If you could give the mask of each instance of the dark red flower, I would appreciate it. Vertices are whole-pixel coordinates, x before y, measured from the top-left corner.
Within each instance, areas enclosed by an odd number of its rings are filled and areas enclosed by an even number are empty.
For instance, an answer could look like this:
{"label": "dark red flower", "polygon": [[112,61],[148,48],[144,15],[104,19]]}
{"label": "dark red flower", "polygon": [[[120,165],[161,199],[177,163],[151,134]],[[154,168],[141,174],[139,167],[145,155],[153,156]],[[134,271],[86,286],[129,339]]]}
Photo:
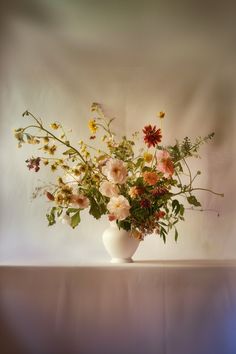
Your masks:
{"label": "dark red flower", "polygon": [[147,199],[142,199],[140,202],[140,206],[143,208],[150,208],[151,204],[149,200]]}
{"label": "dark red flower", "polygon": [[55,200],[54,195],[49,192],[46,192],[46,193],[47,198],[51,201],[54,201]]}
{"label": "dark red flower", "polygon": [[156,126],[147,125],[149,126],[145,126],[143,130],[144,136],[144,141],[147,145],[150,149],[150,147],[155,147],[159,142],[160,144],[162,136],[161,133],[161,129],[157,129]]}
{"label": "dark red flower", "polygon": [[151,192],[153,196],[161,196],[167,193],[168,193],[168,189],[164,187],[160,187],[160,186],[152,190],[152,192]]}
{"label": "dark red flower", "polygon": [[159,211],[155,213],[155,216],[158,221],[159,219],[164,217],[165,216],[165,212],[164,211],[160,211],[159,209]]}
{"label": "dark red flower", "polygon": [[28,166],[29,170],[34,169],[35,172],[38,172],[40,168],[40,160],[42,160],[38,157],[36,158],[27,159],[25,162],[27,163],[27,168]]}

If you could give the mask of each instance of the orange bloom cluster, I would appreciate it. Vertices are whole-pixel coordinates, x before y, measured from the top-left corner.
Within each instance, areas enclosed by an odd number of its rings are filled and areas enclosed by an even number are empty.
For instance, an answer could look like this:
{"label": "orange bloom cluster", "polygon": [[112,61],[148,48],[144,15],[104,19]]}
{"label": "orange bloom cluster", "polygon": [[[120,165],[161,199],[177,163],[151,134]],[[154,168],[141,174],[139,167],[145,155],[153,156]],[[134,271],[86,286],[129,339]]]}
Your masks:
{"label": "orange bloom cluster", "polygon": [[156,172],[149,172],[147,171],[143,173],[143,178],[144,182],[148,184],[149,185],[153,186],[154,185],[158,182],[159,178],[159,177]]}

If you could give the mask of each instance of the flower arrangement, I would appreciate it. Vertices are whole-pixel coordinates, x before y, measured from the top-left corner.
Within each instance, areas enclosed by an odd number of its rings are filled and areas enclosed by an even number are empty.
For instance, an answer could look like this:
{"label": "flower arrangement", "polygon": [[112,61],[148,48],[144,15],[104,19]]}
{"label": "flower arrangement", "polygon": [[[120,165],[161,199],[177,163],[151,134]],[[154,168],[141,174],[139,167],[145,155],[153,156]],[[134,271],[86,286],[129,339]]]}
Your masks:
{"label": "flower arrangement", "polygon": [[[37,187],[33,197],[44,194],[53,205],[47,215],[49,225],[55,224],[58,219],[74,228],[80,223],[82,210],[87,209],[92,216],[98,219],[105,214],[110,221],[115,221],[119,227],[131,232],[132,236],[142,241],[146,235],[154,233],[159,235],[165,243],[167,235],[173,228],[175,240],[178,238],[177,223],[184,220],[185,207],[178,197],[183,196],[192,208],[198,208],[202,206],[194,194],[198,190],[204,190],[219,195],[223,195],[204,188],[195,187],[194,183],[200,171],[193,174],[187,161],[190,157],[199,157],[198,152],[200,146],[213,138],[214,132],[205,137],[199,137],[193,142],[187,137],[171,146],[161,146],[162,130],[154,125],[146,125],[142,131],[144,148],[136,149],[140,136],[137,131],[129,138],[124,136],[119,140],[111,128],[113,120],[106,117],[100,104],[92,103],[91,110],[93,117],[89,120],[88,125],[90,132],[89,142],[80,141],[77,146],[72,145],[62,125],[57,122],[50,123],[50,127],[44,125],[41,119],[36,117],[28,111],[24,112],[23,117],[31,118],[31,123],[23,128],[16,129],[14,133],[20,148],[25,143],[37,145],[37,155],[26,160],[29,170],[38,172],[42,165],[50,167],[52,172],[59,170],[59,175],[54,183],[47,186]],[[98,149],[91,145],[94,140],[99,138],[99,134],[104,145],[104,149]],[[161,121],[165,116],[165,112],[159,112],[158,117]],[[188,183],[183,183],[183,176],[186,180],[186,174],[188,179]]]}

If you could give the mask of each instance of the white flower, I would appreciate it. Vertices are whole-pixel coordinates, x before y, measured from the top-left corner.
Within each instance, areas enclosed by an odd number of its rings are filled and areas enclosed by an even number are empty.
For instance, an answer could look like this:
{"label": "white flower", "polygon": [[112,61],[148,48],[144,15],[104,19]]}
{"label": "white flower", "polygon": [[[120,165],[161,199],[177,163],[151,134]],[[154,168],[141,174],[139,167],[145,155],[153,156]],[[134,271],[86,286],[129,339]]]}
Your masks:
{"label": "white flower", "polygon": [[69,215],[66,214],[62,217],[61,218],[62,225],[63,224],[71,225],[71,217]]}
{"label": "white flower", "polygon": [[117,197],[118,195],[118,190],[117,186],[108,181],[103,181],[100,186],[99,190],[101,193],[103,195],[110,198],[113,197]]}
{"label": "white flower", "polygon": [[88,207],[89,205],[89,199],[85,196],[82,194],[73,194],[71,197],[72,206],[76,208],[84,209]]}
{"label": "white flower", "polygon": [[116,159],[109,159],[106,164],[102,169],[102,171],[106,176],[110,182],[116,183],[123,184],[126,182],[127,176],[127,170],[125,165],[123,162],[123,161]]}
{"label": "white flower", "polygon": [[107,205],[107,208],[110,213],[116,217],[116,219],[121,220],[122,220],[129,216],[130,215],[129,208],[130,210],[130,206],[129,201],[123,196],[121,195],[117,197],[112,197]]}

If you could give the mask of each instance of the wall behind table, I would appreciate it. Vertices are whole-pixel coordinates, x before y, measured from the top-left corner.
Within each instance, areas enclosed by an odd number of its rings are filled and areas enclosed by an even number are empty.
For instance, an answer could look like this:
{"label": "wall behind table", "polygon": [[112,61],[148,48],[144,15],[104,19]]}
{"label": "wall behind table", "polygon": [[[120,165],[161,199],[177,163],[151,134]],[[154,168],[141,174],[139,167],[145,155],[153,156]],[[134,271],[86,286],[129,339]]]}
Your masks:
{"label": "wall behind table", "polygon": [[75,142],[87,136],[87,121],[90,117],[89,107],[92,101],[102,102],[108,115],[116,116],[115,127],[121,135],[142,128],[144,124],[156,122],[156,112],[163,109],[168,113],[164,123],[164,143],[173,143],[175,138],[193,137],[215,131],[216,136],[213,142],[202,149],[203,159],[193,162],[193,168],[200,169],[204,172],[200,179],[201,187],[210,187],[226,194],[224,199],[207,194],[198,194],[206,209],[220,210],[220,218],[213,212],[200,213],[189,211],[186,216],[186,222],[179,227],[180,238],[177,246],[170,235],[167,245],[154,236],[148,237],[138,250],[135,258],[152,259],[235,258],[236,241],[235,234],[235,139],[236,87],[234,9],[230,3],[217,2],[212,9],[211,2],[181,2],[169,4],[164,1],[133,2],[59,1],[12,1],[2,6],[0,44],[1,51],[0,74],[1,81],[0,98],[1,129],[0,134],[1,162],[1,191],[0,262],[12,264],[48,263],[53,264],[75,264],[83,260],[98,259],[108,259],[101,241],[101,234],[107,224],[105,217],[99,222],[90,218],[86,213],[79,228],[73,230],[61,224],[48,229],[45,217],[49,204],[42,199],[30,202],[31,194],[39,179],[48,180],[50,174],[44,171],[34,174],[27,171],[24,161],[33,153],[29,147],[17,150],[16,143],[12,137],[12,129],[23,124],[22,112],[27,109],[43,117],[46,122],[60,120],[68,129],[72,128]]}

